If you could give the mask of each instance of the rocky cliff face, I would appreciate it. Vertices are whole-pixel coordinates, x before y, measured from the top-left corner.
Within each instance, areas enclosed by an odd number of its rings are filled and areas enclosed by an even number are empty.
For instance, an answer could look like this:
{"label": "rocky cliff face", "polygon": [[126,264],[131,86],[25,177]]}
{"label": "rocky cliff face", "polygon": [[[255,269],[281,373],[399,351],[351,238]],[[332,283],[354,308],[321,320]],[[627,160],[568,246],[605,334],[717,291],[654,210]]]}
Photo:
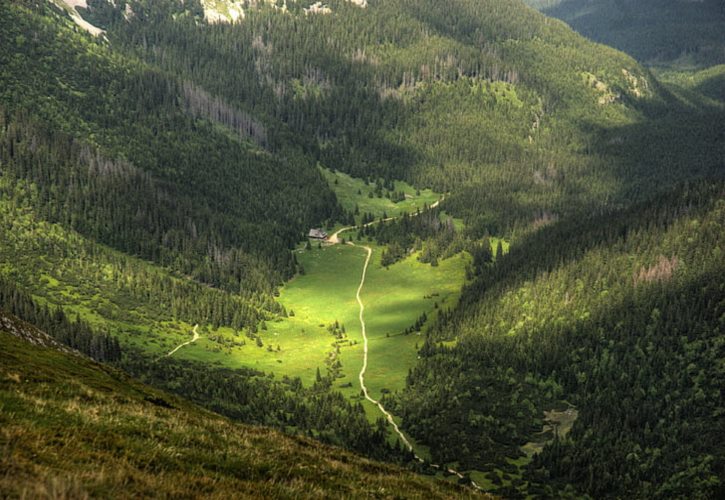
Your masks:
{"label": "rocky cliff face", "polygon": [[65,353],[81,355],[76,351],[58,342],[46,333],[6,312],[0,310],[0,332],[6,332],[27,342],[35,346],[53,348]]}

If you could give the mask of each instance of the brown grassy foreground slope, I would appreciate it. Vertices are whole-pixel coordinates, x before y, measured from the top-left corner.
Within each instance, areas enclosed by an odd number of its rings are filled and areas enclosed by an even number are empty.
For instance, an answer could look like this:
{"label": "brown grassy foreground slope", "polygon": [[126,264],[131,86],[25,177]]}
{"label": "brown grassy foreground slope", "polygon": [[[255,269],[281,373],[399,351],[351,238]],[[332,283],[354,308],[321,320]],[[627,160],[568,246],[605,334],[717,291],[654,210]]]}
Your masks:
{"label": "brown grassy foreground slope", "polygon": [[201,409],[183,400],[150,388],[113,369],[95,363],[76,354],[55,349],[52,341],[29,325],[0,312],[0,497],[66,498],[155,496],[164,497],[416,497],[420,498],[461,497],[474,494],[455,485],[431,480],[391,465],[377,463],[307,439],[290,437],[268,429],[243,425]]}

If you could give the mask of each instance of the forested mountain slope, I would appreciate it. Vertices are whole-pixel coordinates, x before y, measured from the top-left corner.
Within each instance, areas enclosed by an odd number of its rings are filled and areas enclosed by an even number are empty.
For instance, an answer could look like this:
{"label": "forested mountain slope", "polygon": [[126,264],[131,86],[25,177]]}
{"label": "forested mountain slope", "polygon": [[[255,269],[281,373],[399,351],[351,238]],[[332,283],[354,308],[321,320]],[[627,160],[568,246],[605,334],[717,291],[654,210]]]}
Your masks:
{"label": "forested mountain slope", "polygon": [[296,270],[288,249],[309,225],[340,213],[333,196],[314,167],[301,159],[294,162],[270,154],[254,141],[263,126],[239,114],[233,122],[249,134],[240,134],[194,117],[199,103],[184,100],[187,90],[180,81],[134,59],[122,56],[104,43],[80,34],[47,2],[4,2],[0,19],[4,49],[0,63],[3,84],[0,102],[4,173],[33,182],[39,190],[39,202],[46,217],[118,249],[174,268],[177,272],[230,291],[269,291]]}
{"label": "forested mountain slope", "polygon": [[[628,203],[680,179],[714,172],[722,145],[716,124],[722,109],[687,107],[661,88],[647,72],[624,55],[586,42],[559,23],[547,19],[516,2],[458,0],[451,3],[397,0],[371,3],[364,10],[347,2],[333,2],[330,15],[283,14],[263,5],[247,12],[244,23],[205,25],[196,9],[174,2],[126,2],[112,9],[101,1],[91,3],[86,15],[106,13],[107,39],[81,34],[47,2],[22,2],[3,5],[3,36],[9,48],[3,59],[3,170],[35,184],[40,192],[35,202],[43,215],[94,240],[171,268],[176,273],[236,293],[269,292],[297,269],[289,249],[312,224],[345,217],[314,165],[317,161],[365,178],[399,178],[452,193],[446,202],[475,235],[526,230],[545,221]],[[133,15],[113,15],[128,4]]]}
{"label": "forested mountain slope", "polygon": [[725,63],[725,4],[717,0],[523,0],[529,5],[566,22],[579,32],[594,40],[617,48],[632,55],[641,61],[656,65],[668,65],[705,67]]}
{"label": "forested mountain slope", "polygon": [[[465,291],[460,307],[433,330],[421,352],[424,358],[409,376],[409,385],[396,406],[411,434],[431,445],[437,460],[457,461],[477,470],[491,470],[506,463],[501,456],[517,461],[534,428],[541,430],[543,412],[573,403],[579,415],[568,437],[554,442],[527,467],[502,469],[519,480],[505,492],[516,495],[515,487],[527,487],[530,493],[564,494],[563,485],[574,485],[577,492],[602,497],[667,498],[673,496],[716,498],[722,494],[725,474],[723,395],[725,379],[723,321],[725,310],[725,241],[725,185],[721,182],[704,182],[680,188],[645,205],[584,220],[557,224],[518,242],[493,265],[481,264],[478,277]],[[500,485],[502,470],[488,475]]]}
{"label": "forested mountain slope", "polygon": [[[402,178],[443,191],[451,191],[450,206],[464,216],[470,228],[485,226],[491,231],[506,231],[531,224],[543,215],[557,217],[606,205],[627,203],[676,178],[698,175],[714,166],[709,161],[689,160],[686,169],[679,155],[659,154],[661,148],[680,149],[682,144],[701,145],[687,150],[709,150],[717,139],[709,112],[684,108],[633,60],[617,52],[582,40],[564,25],[536,13],[517,2],[459,0],[445,3],[422,0],[372,2],[363,10],[344,1],[330,2],[331,14],[281,15],[274,9],[262,7],[248,11],[243,23],[206,26],[173,1],[136,6],[136,17],[111,26],[108,36],[144,59],[183,76],[235,106],[296,133],[293,140],[328,167],[338,168],[358,176]],[[672,129],[671,120],[689,123],[670,137],[660,131]]]}
{"label": "forested mountain slope", "polygon": [[[163,306],[164,300],[171,300],[177,308],[179,297],[165,297],[162,277],[160,296],[146,309],[121,309],[116,303],[134,303],[133,291],[148,294],[149,286],[159,279],[158,272],[121,261],[132,288],[114,292],[114,283],[104,283],[99,274],[92,275],[91,283],[102,283],[103,302],[94,304],[89,313],[73,299],[65,298],[63,308],[53,305],[44,289],[51,288],[48,282],[27,284],[0,279],[0,309],[46,332],[53,344],[67,346],[96,360],[112,364],[148,383],[183,396],[220,414],[249,423],[268,426],[296,435],[304,435],[360,453],[375,459],[401,463],[410,459],[408,453],[388,443],[382,422],[369,421],[359,403],[349,401],[339,393],[331,390],[333,380],[328,375],[305,387],[299,378],[283,376],[279,379],[258,370],[238,367],[220,368],[214,364],[175,359],[166,354],[171,348],[167,348],[160,355],[153,345],[171,333],[161,328],[171,315]],[[219,304],[209,303],[194,304],[197,316],[211,322]],[[78,271],[61,260],[62,271],[77,279]],[[98,313],[112,316],[121,316],[123,320],[97,322]],[[106,268],[119,265],[117,259],[108,263],[101,258],[94,265]],[[223,306],[233,309],[239,305],[233,303]],[[138,286],[138,281],[147,284],[143,288]],[[36,294],[30,295],[25,289],[33,290]],[[41,243],[47,247],[50,243],[46,240]],[[57,257],[49,252],[49,259]],[[203,311],[211,305],[211,311]],[[205,301],[210,297],[201,295]]]}
{"label": "forested mountain slope", "polygon": [[[240,111],[220,112],[205,120],[197,115],[214,102],[183,97],[193,90],[164,72],[115,51],[102,40],[90,37],[47,2],[17,2],[0,4],[3,46],[13,48],[0,54],[2,78],[0,112],[0,157],[1,281],[8,286],[2,301],[26,321],[39,321],[54,331],[69,327],[58,339],[99,359],[122,364],[126,369],[235,418],[305,434],[380,458],[399,460],[402,454],[386,444],[384,432],[368,421],[362,408],[330,390],[329,381],[303,388],[299,379],[271,380],[259,371],[222,370],[202,363],[158,362],[198,323],[203,331],[225,327],[241,346],[265,320],[287,315],[274,299],[273,290],[298,270],[291,248],[311,226],[343,214],[319,169],[294,148],[271,152],[262,126]],[[217,336],[209,335],[210,349],[220,350]]]}
{"label": "forested mountain slope", "polygon": [[77,354],[57,351],[44,333],[0,310],[0,445],[4,451],[0,457],[0,492],[9,497],[51,497],[55,498],[169,496],[340,498],[347,497],[389,496],[393,492],[404,492],[407,497],[430,498],[466,497],[470,494],[457,486],[433,482],[394,466],[382,464],[303,438],[292,438],[271,430],[236,423],[135,381],[119,371],[98,365]]}

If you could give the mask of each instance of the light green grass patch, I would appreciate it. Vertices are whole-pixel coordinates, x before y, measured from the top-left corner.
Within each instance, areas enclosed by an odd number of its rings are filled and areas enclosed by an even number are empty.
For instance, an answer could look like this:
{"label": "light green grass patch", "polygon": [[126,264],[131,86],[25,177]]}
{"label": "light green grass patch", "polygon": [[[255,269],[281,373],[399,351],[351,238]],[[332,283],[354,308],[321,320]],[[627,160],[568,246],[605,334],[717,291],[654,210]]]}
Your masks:
{"label": "light green grass patch", "polygon": [[457,303],[464,280],[466,266],[471,260],[465,253],[441,261],[437,267],[419,263],[416,255],[412,255],[386,269],[380,265],[381,249],[375,248],[371,262],[365,286],[362,293],[362,299],[365,304],[365,314],[369,344],[369,353],[367,385],[373,397],[380,398],[384,389],[394,391],[404,389],[407,372],[417,361],[417,351],[424,341],[424,336],[413,333],[403,335],[405,329],[413,326],[418,318],[425,312],[429,322],[435,319],[439,310],[446,308],[452,309]]}
{"label": "light green grass patch", "polygon": [[[380,198],[374,195],[375,187],[374,183],[366,185],[364,180],[352,177],[347,174],[338,171],[334,172],[320,166],[321,171],[331,188],[335,193],[342,207],[348,211],[354,211],[356,206],[360,214],[355,216],[356,225],[360,222],[363,213],[371,213],[376,219],[384,216],[393,217],[399,216],[405,213],[413,213],[418,209],[422,210],[425,206],[429,206],[441,199],[442,195],[429,189],[417,190],[412,186],[402,181],[394,181],[394,192],[404,192],[405,200],[395,203],[384,196]],[[369,198],[369,193],[373,193],[373,197]]]}
{"label": "light green grass patch", "polygon": [[[249,332],[238,332],[228,328],[211,329],[204,318],[192,318],[199,326],[200,339],[175,351],[173,357],[233,368],[247,367],[282,376],[300,377],[305,385],[313,384],[318,368],[324,376],[334,361],[343,363],[332,386],[354,401],[360,401],[359,373],[363,359],[363,346],[356,293],[361,278],[366,252],[361,246],[331,245],[295,253],[307,272],[294,278],[281,289],[279,300],[289,313],[287,318],[268,319],[258,332],[262,347]],[[80,235],[37,219],[30,210],[21,215],[7,203],[0,203],[0,220],[13,220],[14,231],[6,233],[5,245],[0,246],[0,265],[22,275],[24,285],[41,304],[60,304],[71,317],[78,315],[100,331],[110,332],[122,342],[124,348],[135,348],[159,358],[192,338],[194,324],[174,319],[170,311],[141,302],[120,288],[114,276],[123,271],[128,280],[167,275],[167,270],[104,247],[91,267],[81,253],[85,241]],[[430,321],[435,319],[438,309],[454,307],[464,280],[465,268],[471,258],[465,254],[443,260],[435,267],[421,263],[412,255],[386,269],[380,265],[382,248],[367,242],[374,250],[362,294],[369,339],[369,364],[366,381],[372,396],[379,399],[385,390],[394,391],[404,388],[407,372],[417,362],[417,351],[425,339],[415,333],[402,335],[424,312]],[[35,260],[28,250],[42,235],[42,240],[75,249],[78,255],[63,256],[51,255],[45,260]],[[400,204],[409,208],[436,200],[438,195],[428,192]],[[336,322],[345,328],[344,338],[336,338],[327,328]],[[372,421],[381,417],[379,409],[365,402],[366,411]],[[125,269],[116,268],[116,262],[125,262]],[[409,185],[395,188],[415,192]],[[377,203],[391,200],[373,199]],[[401,212],[389,211],[391,216]]]}
{"label": "light green grass patch", "polygon": [[[289,313],[290,317],[265,323],[267,330],[258,331],[264,345],[260,349],[253,340],[245,339],[247,345],[211,351],[214,346],[201,341],[183,348],[177,353],[180,357],[205,361],[217,360],[226,366],[246,366],[282,376],[300,377],[306,385],[314,382],[318,368],[323,375],[328,371],[327,358],[339,359],[342,364],[341,374],[332,385],[352,400],[360,400],[359,372],[363,361],[363,342],[359,320],[359,308],[356,297],[365,258],[365,248],[346,245],[333,245],[301,252],[296,255],[307,271],[282,288],[279,299]],[[440,309],[455,307],[470,257],[464,253],[445,260],[436,267],[421,263],[412,255],[387,269],[379,265],[382,248],[372,245],[373,254],[361,296],[365,306],[365,317],[369,341],[369,356],[366,383],[373,397],[380,398],[384,389],[393,391],[403,389],[408,371],[417,362],[417,350],[423,343],[424,337],[415,333],[401,334],[425,312],[430,322],[437,316],[436,301]],[[345,328],[345,338],[337,339],[326,328],[336,322]],[[370,420],[380,418],[380,412],[374,406],[365,404]],[[235,333],[221,329],[211,333],[230,337]]]}
{"label": "light green grass patch", "polygon": [[504,255],[508,253],[510,246],[510,242],[504,239],[491,236],[489,237],[489,241],[494,258],[499,257],[496,253],[499,242],[501,243],[501,248]]}
{"label": "light green grass patch", "polygon": [[[275,374],[301,378],[305,386],[314,383],[318,367],[323,376],[328,372],[325,359],[333,353],[337,355],[335,346],[339,344],[341,351],[361,351],[361,336],[357,318],[358,310],[355,295],[364,261],[363,249],[337,245],[318,248],[296,254],[306,270],[306,274],[297,276],[281,289],[279,300],[288,311],[289,317],[266,321],[266,330],[260,328],[257,333],[262,342],[262,347],[258,346],[255,340],[239,334],[227,328],[211,331],[208,336],[220,336],[227,340],[246,344],[223,347],[218,342],[201,341],[181,349],[178,353],[180,357],[208,362],[217,361],[228,367],[244,366]],[[347,339],[339,342],[326,328],[336,322],[345,326]],[[346,378],[352,380],[350,370],[343,366]],[[345,382],[341,380],[334,385]]]}
{"label": "light green grass patch", "polygon": [[524,105],[524,102],[518,97],[515,85],[500,81],[496,81],[494,82],[486,82],[488,93],[493,94],[497,103],[507,103],[521,109]]}

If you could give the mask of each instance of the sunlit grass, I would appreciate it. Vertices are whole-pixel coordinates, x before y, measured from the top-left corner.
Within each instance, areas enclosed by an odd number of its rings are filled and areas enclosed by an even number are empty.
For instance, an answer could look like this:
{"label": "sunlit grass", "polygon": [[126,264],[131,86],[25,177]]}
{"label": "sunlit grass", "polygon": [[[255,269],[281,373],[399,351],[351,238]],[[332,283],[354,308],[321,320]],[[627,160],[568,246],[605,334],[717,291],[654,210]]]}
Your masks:
{"label": "sunlit grass", "polygon": [[358,207],[359,215],[355,216],[356,224],[360,222],[363,213],[371,213],[376,219],[385,216],[393,217],[408,213],[413,213],[418,209],[422,210],[425,206],[429,206],[439,200],[443,196],[428,189],[417,190],[413,186],[401,181],[394,181],[394,192],[404,192],[405,200],[395,203],[384,195],[388,190],[383,190],[383,197],[375,196],[375,183],[365,184],[364,180],[352,177],[342,172],[333,172],[329,169],[321,168],[322,172],[343,208],[348,211],[353,211]]}

